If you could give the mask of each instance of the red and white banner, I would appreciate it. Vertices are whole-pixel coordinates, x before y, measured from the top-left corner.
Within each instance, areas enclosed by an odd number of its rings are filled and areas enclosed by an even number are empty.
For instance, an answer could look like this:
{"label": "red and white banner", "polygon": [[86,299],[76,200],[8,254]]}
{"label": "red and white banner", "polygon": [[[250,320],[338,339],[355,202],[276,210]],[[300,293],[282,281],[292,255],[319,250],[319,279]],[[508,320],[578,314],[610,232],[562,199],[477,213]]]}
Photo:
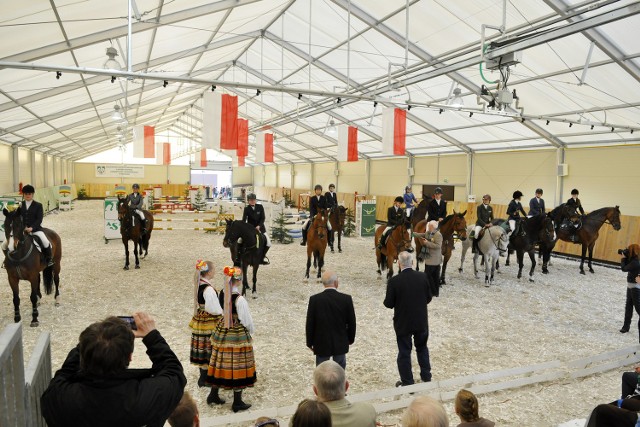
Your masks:
{"label": "red and white banner", "polygon": [[155,158],[155,128],[152,126],[143,126],[142,125],[133,127],[133,157],[138,158]]}
{"label": "red and white banner", "polygon": [[167,165],[171,164],[170,143],[157,143],[155,151],[156,151],[156,164],[161,165]]}
{"label": "red and white banner", "polygon": [[238,137],[237,152],[237,156],[242,157],[248,156],[248,138],[249,134],[248,129],[248,120],[238,118]]}
{"label": "red and white banner", "polygon": [[206,149],[204,148],[203,147],[200,151],[200,166],[203,167],[207,167],[207,160]]}
{"label": "red and white banner", "polygon": [[230,154],[232,161],[232,167],[245,167],[245,161],[246,157],[244,156],[239,156],[234,153],[236,152],[231,152]]}
{"label": "red and white banner", "polygon": [[238,114],[238,97],[216,92],[205,92],[203,99],[203,122],[202,135],[203,147],[219,151],[226,150],[237,150],[238,132],[237,116]]}
{"label": "red and white banner", "polygon": [[258,132],[256,135],[256,152],[255,159],[256,163],[270,163],[274,161],[273,150],[273,134],[271,133]]}
{"label": "red and white banner", "polygon": [[358,161],[358,149],[357,144],[358,132],[358,128],[356,127],[343,124],[338,126],[338,142],[337,161],[346,161],[350,162],[354,161]]}
{"label": "red and white banner", "polygon": [[386,155],[405,155],[406,137],[406,110],[395,108],[386,108],[382,113],[382,153]]}

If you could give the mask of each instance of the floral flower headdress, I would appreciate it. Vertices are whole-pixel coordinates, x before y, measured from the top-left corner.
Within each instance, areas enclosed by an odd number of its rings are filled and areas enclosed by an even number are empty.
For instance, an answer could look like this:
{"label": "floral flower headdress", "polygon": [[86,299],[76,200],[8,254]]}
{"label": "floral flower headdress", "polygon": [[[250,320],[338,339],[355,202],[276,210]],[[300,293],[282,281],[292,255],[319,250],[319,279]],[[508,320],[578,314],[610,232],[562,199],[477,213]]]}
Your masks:
{"label": "floral flower headdress", "polygon": [[209,270],[208,264],[203,260],[197,260],[195,268],[199,271],[201,272],[205,272]]}
{"label": "floral flower headdress", "polygon": [[234,267],[226,266],[223,271],[224,275],[234,279],[237,280],[241,280],[243,276],[243,274],[242,269],[238,267]]}

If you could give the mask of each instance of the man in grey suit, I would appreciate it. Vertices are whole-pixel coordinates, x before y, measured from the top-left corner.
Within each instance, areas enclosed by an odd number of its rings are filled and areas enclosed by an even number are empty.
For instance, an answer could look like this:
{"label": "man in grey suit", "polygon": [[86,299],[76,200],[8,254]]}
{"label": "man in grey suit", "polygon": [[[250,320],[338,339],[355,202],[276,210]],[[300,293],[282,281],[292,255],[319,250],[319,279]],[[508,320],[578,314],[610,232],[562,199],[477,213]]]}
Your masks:
{"label": "man in grey suit", "polygon": [[411,253],[401,252],[398,256],[398,263],[401,270],[399,274],[393,277],[388,281],[384,305],[395,310],[393,318],[398,348],[397,362],[400,379],[395,386],[404,386],[414,384],[414,380],[411,365],[412,337],[416,348],[417,357],[420,368],[420,376],[423,382],[432,381],[431,368],[427,343],[429,333],[428,328],[428,318],[427,305],[433,298],[426,274],[412,269],[413,258]]}
{"label": "man in grey suit", "polygon": [[375,427],[377,415],[375,409],[370,403],[362,402],[351,403],[345,398],[346,392],[349,386],[344,369],[333,361],[329,360],[318,365],[314,371],[313,380],[314,378],[313,390],[317,397],[317,400],[324,403],[331,411],[332,427]]}
{"label": "man in grey suit", "polygon": [[324,291],[312,296],[309,301],[306,322],[306,343],[316,356],[316,366],[331,358],[344,369],[346,368],[346,355],[350,345],[354,343],[356,331],[356,320],[353,302],[350,295],[338,292],[338,282],[337,273],[327,270],[322,276]]}
{"label": "man in grey suit", "polygon": [[440,272],[443,259],[442,254],[442,246],[443,238],[441,234],[438,230],[438,222],[434,220],[427,222],[427,229],[425,235],[421,240],[421,244],[427,247],[427,253],[425,256],[425,270],[431,291],[432,295],[437,297],[439,296],[440,282]]}

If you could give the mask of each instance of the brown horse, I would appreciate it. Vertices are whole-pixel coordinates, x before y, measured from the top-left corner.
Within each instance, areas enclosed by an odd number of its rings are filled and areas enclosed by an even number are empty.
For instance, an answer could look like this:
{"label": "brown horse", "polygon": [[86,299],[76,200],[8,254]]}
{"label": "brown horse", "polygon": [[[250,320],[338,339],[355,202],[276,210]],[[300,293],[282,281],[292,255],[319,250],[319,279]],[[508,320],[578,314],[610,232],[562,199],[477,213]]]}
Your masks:
{"label": "brown horse", "polygon": [[314,268],[317,268],[317,280],[320,281],[322,273],[322,268],[324,264],[324,256],[327,245],[328,233],[327,220],[328,222],[327,211],[324,209],[319,209],[317,214],[314,216],[307,232],[307,263],[305,276],[305,280],[309,280],[309,272],[311,264],[311,257],[313,253],[313,262]]}
{"label": "brown horse", "polygon": [[32,320],[30,326],[34,327],[39,325],[37,307],[42,296],[40,290],[40,272],[43,272],[45,291],[47,295],[52,293],[53,283],[55,283],[55,305],[59,306],[59,275],[62,250],[60,237],[55,231],[44,228],[42,230],[50,241],[54,266],[48,267],[43,254],[36,249],[33,236],[24,232],[25,227],[21,216],[20,207],[12,212],[4,208],[5,222],[4,221],[5,231],[12,230],[5,234],[12,239],[13,250],[7,253],[5,260],[5,266],[8,276],[8,280],[12,290],[14,307],[14,321],[18,323],[21,319],[19,306],[20,302],[18,285],[20,280],[27,280],[31,283]]}
{"label": "brown horse", "polygon": [[139,253],[143,259],[147,256],[149,243],[154,224],[153,216],[150,212],[143,210],[144,215],[146,220],[145,233],[142,233],[141,223],[137,215],[134,210],[129,208],[127,204],[127,199],[119,197],[117,206],[118,214],[118,218],[120,221],[120,232],[122,237],[122,241],[125,248],[126,260],[124,270],[129,270],[129,252],[128,241],[132,240],[134,243],[135,269],[139,269],[138,246],[139,248]]}
{"label": "brown horse", "polygon": [[[594,273],[592,266],[592,258],[594,246],[596,241],[599,236],[599,231],[603,224],[607,223],[611,224],[616,231],[621,229],[619,205],[614,207],[606,207],[598,209],[588,214],[582,218],[582,226],[575,231],[576,241],[571,240],[573,224],[561,224],[557,229],[556,233],[558,239],[572,243],[581,244],[582,248],[580,268],[580,274],[585,274],[584,265],[587,248],[589,252],[588,267],[590,272]],[[549,255],[553,249],[554,245],[550,245],[545,248]]]}
{"label": "brown horse", "polygon": [[427,197],[422,199],[422,200],[412,211],[410,221],[411,219],[411,227],[413,230],[418,223],[423,220],[427,217],[428,206],[432,199],[431,197]]}
{"label": "brown horse", "polygon": [[401,225],[395,226],[389,233],[384,247],[380,250],[376,249],[381,238],[386,225],[380,225],[376,230],[375,236],[376,254],[378,279],[381,279],[382,272],[387,268],[387,281],[393,276],[393,264],[398,258],[398,253],[405,251],[412,252],[411,240],[406,221],[403,221]]}
{"label": "brown horse", "polygon": [[334,233],[337,233],[338,241],[338,250],[340,254],[342,252],[341,245],[341,235],[344,227],[347,209],[343,206],[336,206],[330,210],[329,215],[329,219],[331,226],[332,230],[329,230],[330,236],[330,246],[331,252],[334,252]]}
{"label": "brown horse", "polygon": [[[447,216],[440,223],[438,228],[443,238],[442,248],[443,260],[442,268],[440,278],[440,284],[446,284],[445,274],[448,261],[450,258],[454,243],[454,239],[458,238],[463,241],[467,238],[467,227],[465,217],[467,210],[460,214],[454,211],[453,214]],[[419,270],[419,262],[424,260],[421,258],[422,250],[422,244],[417,236],[415,239],[417,255],[416,266],[416,270]],[[426,229],[427,220],[423,220],[414,225],[413,233],[424,233]]]}

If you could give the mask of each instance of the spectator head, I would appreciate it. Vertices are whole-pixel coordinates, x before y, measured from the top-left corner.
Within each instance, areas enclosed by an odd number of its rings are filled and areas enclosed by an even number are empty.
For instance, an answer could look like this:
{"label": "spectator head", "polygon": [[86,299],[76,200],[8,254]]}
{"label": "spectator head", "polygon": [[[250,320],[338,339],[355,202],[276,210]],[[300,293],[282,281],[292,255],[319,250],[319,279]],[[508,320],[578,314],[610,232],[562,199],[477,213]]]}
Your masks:
{"label": "spectator head", "polygon": [[438,221],[434,220],[427,222],[427,228],[429,232],[434,232],[438,227]]}
{"label": "spectator head", "polygon": [[80,335],[79,343],[80,363],[81,370],[93,376],[108,377],[124,372],[128,367],[134,348],[134,335],[129,325],[124,321],[116,317],[108,317],[103,321],[94,323],[85,329]]}
{"label": "spectator head", "polygon": [[332,287],[337,288],[338,286],[338,280],[337,273],[333,271],[327,270],[322,275],[322,282],[325,288]]}
{"label": "spectator head", "polygon": [[260,417],[254,422],[254,427],[279,427],[279,423],[278,420],[272,418],[266,417]]}
{"label": "spectator head", "polygon": [[425,396],[419,396],[414,399],[407,408],[402,419],[402,427],[449,427],[448,417],[442,404],[432,398]]}
{"label": "spectator head", "polygon": [[632,259],[640,256],[640,246],[637,244],[632,244],[627,247],[629,254],[629,259]]}
{"label": "spectator head", "polygon": [[188,392],[185,391],[182,398],[177,406],[169,417],[168,421],[171,427],[199,427],[199,414],[196,403]]}
{"label": "spectator head", "polygon": [[331,413],[328,407],[322,402],[315,400],[305,399],[299,403],[298,407],[292,418],[291,423],[292,427],[331,427],[332,425]]}
{"label": "spectator head", "polygon": [[344,398],[349,386],[344,369],[339,364],[332,360],[328,360],[317,366],[314,371],[314,381],[313,390],[320,402],[336,401]]}
{"label": "spectator head", "polygon": [[413,257],[412,253],[404,251],[399,253],[398,256],[398,264],[400,269],[409,268],[411,268],[413,264]]}
{"label": "spectator head", "polygon": [[479,420],[479,406],[478,401],[475,395],[470,391],[463,389],[457,393],[455,401],[455,410],[456,414],[460,417],[462,421],[467,422],[474,422]]}

